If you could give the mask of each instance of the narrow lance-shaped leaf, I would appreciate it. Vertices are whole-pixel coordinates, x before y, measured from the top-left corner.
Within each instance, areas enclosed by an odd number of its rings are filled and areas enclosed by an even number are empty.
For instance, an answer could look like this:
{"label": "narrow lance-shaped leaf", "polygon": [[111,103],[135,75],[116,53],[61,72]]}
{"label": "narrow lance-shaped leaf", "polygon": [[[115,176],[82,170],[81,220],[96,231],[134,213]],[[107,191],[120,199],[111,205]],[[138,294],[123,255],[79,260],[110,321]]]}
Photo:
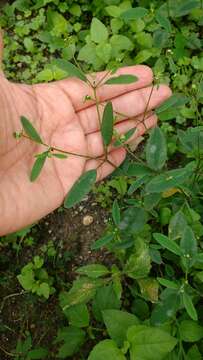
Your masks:
{"label": "narrow lance-shaped leaf", "polygon": [[42,144],[43,144],[43,142],[40,136],[29,120],[26,117],[22,116],[21,115],[20,121],[21,119],[21,123],[23,127],[23,129],[28,136],[35,142]]}
{"label": "narrow lance-shaped leaf", "polygon": [[113,110],[112,103],[110,102],[108,102],[105,107],[104,110],[102,121],[101,130],[101,132],[103,140],[105,146],[107,146],[110,144],[113,134],[113,120],[114,122],[113,115]]}
{"label": "narrow lance-shaped leaf", "polygon": [[91,245],[91,250],[95,250],[99,249],[104,246],[108,244],[113,240],[114,236],[114,234],[108,234],[104,236],[99,239]]}
{"label": "narrow lance-shaped leaf", "polygon": [[57,59],[52,62],[52,63],[64,71],[68,73],[66,74],[70,76],[76,77],[85,82],[87,82],[87,79],[85,75],[80,69],[70,62],[66,60],[62,59]]}
{"label": "narrow lance-shaped leaf", "polygon": [[188,294],[184,292],[183,295],[183,303],[188,314],[192,319],[196,321],[198,320],[198,316],[196,310],[194,306],[191,298]]}
{"label": "narrow lance-shaped leaf", "polygon": [[188,98],[180,94],[174,94],[169,98],[160,106],[155,110],[156,114],[159,114],[173,107],[178,107],[183,105],[187,103],[188,102]]}
{"label": "narrow lance-shaped leaf", "polygon": [[182,254],[182,252],[180,246],[173,241],[171,240],[166,236],[158,233],[154,233],[153,236],[156,241],[163,247],[179,256],[183,255]]}
{"label": "narrow lance-shaped leaf", "polygon": [[97,174],[96,170],[94,169],[93,169],[86,172],[80,176],[80,177],[75,183],[66,197],[64,203],[64,207],[66,208],[70,208],[82,200],[86,194],[88,194],[96,180]]}
{"label": "narrow lance-shaped leaf", "polygon": [[123,74],[125,75],[121,75],[114,77],[109,78],[109,79],[104,83],[109,85],[126,84],[130,84],[138,81],[138,77],[134,75],[128,74]]}
{"label": "narrow lance-shaped leaf", "polygon": [[37,179],[40,174],[45,163],[46,159],[48,155],[48,152],[45,152],[38,157],[37,158],[33,166],[30,177],[31,182],[33,182]]}
{"label": "narrow lance-shaped leaf", "polygon": [[120,209],[118,203],[118,202],[116,199],[113,204],[112,210],[112,214],[113,220],[116,226],[118,226],[120,222],[121,219],[120,214]]}

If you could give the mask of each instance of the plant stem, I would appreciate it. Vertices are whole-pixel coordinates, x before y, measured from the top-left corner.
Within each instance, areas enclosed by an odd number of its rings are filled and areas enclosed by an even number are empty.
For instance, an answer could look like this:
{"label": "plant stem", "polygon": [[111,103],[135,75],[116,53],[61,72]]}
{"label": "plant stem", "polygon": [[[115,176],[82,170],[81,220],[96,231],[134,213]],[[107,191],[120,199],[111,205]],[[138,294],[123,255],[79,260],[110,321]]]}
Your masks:
{"label": "plant stem", "polygon": [[[85,158],[89,160],[92,159],[90,160],[95,159],[93,160],[99,159],[101,158],[102,160],[102,156],[93,157],[91,156],[80,154],[64,150],[61,149],[53,146],[51,146],[45,143],[42,143],[42,145],[46,147],[52,151],[56,151],[61,153],[64,154],[80,157]],[[23,137],[29,140],[33,141],[30,137],[24,134],[22,134],[22,138]]]}

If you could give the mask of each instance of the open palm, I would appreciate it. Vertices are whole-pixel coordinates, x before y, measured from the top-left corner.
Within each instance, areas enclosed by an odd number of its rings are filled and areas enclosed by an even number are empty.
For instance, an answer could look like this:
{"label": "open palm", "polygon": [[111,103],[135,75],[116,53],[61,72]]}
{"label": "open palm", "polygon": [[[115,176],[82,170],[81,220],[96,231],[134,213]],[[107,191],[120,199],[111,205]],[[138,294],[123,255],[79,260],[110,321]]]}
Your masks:
{"label": "open palm", "polygon": [[[48,84],[27,85],[10,83],[1,73],[0,78],[0,187],[0,235],[12,232],[34,222],[60,206],[65,196],[75,182],[84,171],[97,167],[101,164],[101,160],[74,156],[69,156],[65,161],[54,158],[48,159],[38,179],[32,184],[28,178],[34,161],[34,155],[45,150],[41,145],[37,145],[26,139],[16,141],[12,136],[13,131],[21,131],[20,116],[24,115],[29,119],[38,131],[45,142],[51,145],[67,151],[88,156],[92,158],[103,155],[103,148],[96,107],[93,101],[83,101],[86,95],[93,95],[90,86],[78,79],[72,78]],[[114,127],[121,135],[133,127],[139,122],[144,111],[151,91],[152,73],[147,66],[133,66],[120,69],[118,73],[135,75],[140,79],[136,82],[128,85],[104,85],[100,87],[98,92],[99,100],[103,105],[108,99],[112,101],[114,110],[128,115]],[[149,106],[148,111],[153,109],[170,96],[170,89],[166,86],[161,86],[158,90],[154,89]],[[122,163],[126,155],[124,149],[114,149],[110,145],[109,152],[109,159],[117,166]],[[98,168],[98,181],[108,175],[114,168],[107,162]],[[156,116],[149,112],[145,124],[148,129],[156,124]],[[131,140],[134,140],[145,132],[146,128],[140,123],[137,131]],[[102,77],[104,73],[97,73],[97,80]]]}

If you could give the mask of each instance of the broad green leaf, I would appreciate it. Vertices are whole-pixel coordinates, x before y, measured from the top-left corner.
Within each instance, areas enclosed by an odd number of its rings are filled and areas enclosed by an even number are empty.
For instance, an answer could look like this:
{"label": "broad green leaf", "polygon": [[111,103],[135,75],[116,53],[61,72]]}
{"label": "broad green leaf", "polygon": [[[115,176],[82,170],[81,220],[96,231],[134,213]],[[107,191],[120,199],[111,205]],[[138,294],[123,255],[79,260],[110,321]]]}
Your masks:
{"label": "broad green leaf", "polygon": [[180,324],[179,325],[179,331],[181,339],[186,342],[196,342],[203,338],[203,327],[198,324],[197,322],[190,320],[182,320]]}
{"label": "broad green leaf", "polygon": [[173,290],[174,289],[166,289],[171,291],[167,295],[167,297],[162,300],[157,304],[155,306],[152,311],[151,316],[151,324],[154,325],[158,326],[165,323],[169,320],[173,319],[175,316],[178,309],[179,311],[180,305],[180,297],[178,292],[177,289]]}
{"label": "broad green leaf", "polygon": [[124,211],[121,217],[121,221],[119,225],[119,229],[126,234],[134,234],[140,232],[143,228],[147,221],[147,215],[146,211],[142,208],[137,207],[131,208],[129,207],[128,209]]}
{"label": "broad green leaf", "polygon": [[75,183],[69,192],[65,199],[64,203],[64,207],[66,208],[70,208],[82,200],[86,194],[88,194],[96,180],[97,174],[96,170],[93,169],[86,172],[80,176],[80,177]]}
{"label": "broad green leaf", "polygon": [[105,146],[108,146],[110,143],[112,139],[113,133],[113,122],[114,124],[113,110],[112,103],[110,102],[108,102],[105,107],[104,110],[102,119],[101,132],[103,140]]}
{"label": "broad green leaf", "polygon": [[94,298],[92,306],[93,313],[96,320],[101,321],[103,320],[102,313],[103,311],[109,309],[119,309],[121,305],[121,301],[120,300],[115,293],[113,286],[113,284],[111,284],[98,288],[98,289]]}
{"label": "broad green leaf", "polygon": [[124,267],[124,271],[126,275],[134,279],[138,279],[146,277],[149,273],[151,268],[151,260],[148,247],[143,243],[136,252],[136,253],[130,255]]}
{"label": "broad green leaf", "polygon": [[130,84],[138,81],[138,77],[133,75],[123,74],[125,75],[121,75],[114,77],[110,78],[104,83],[109,85],[126,84]]}
{"label": "broad green leaf", "polygon": [[169,108],[182,106],[183,105],[188,102],[188,98],[180,94],[174,94],[161,105],[160,105],[155,111],[158,116],[160,113],[165,111],[169,109]]}
{"label": "broad green leaf", "polygon": [[190,317],[191,318],[195,321],[197,321],[198,320],[198,316],[196,310],[194,306],[190,295],[188,295],[185,291],[182,295],[183,301],[183,303],[187,312]]}
{"label": "broad green leaf", "polygon": [[180,238],[182,237],[183,229],[186,227],[187,223],[186,219],[182,211],[180,209],[170,220],[170,221],[168,229],[168,233],[171,240],[175,240]]}
{"label": "broad green leaf", "polygon": [[169,19],[163,15],[159,14],[161,13],[156,13],[156,19],[158,22],[166,31],[170,33],[172,30],[171,23]]}
{"label": "broad green leaf", "polygon": [[191,227],[190,226],[186,226],[183,231],[182,238],[181,236],[180,246],[182,250],[184,255],[188,255],[191,257],[192,257],[197,254],[198,249],[197,248],[197,241],[195,237],[194,233]]}
{"label": "broad green leaf", "polygon": [[153,55],[151,51],[152,50],[146,49],[139,51],[134,60],[135,64],[141,64],[145,62]]}
{"label": "broad green leaf", "polygon": [[157,279],[160,284],[168,288],[174,289],[178,289],[177,290],[181,287],[175,282],[167,279],[161,278],[158,277]]}
{"label": "broad green leaf", "polygon": [[111,5],[106,7],[105,6],[105,10],[108,14],[109,15],[116,18],[119,17],[122,12],[121,8],[119,6]]}
{"label": "broad green leaf", "polygon": [[113,220],[116,226],[118,226],[119,225],[121,216],[120,215],[120,209],[118,203],[118,201],[116,200],[114,200],[112,208],[112,214]]}
{"label": "broad green leaf", "polygon": [[119,34],[115,34],[110,38],[110,42],[112,47],[112,56],[116,58],[120,56],[124,50],[129,51],[133,49],[134,45],[132,41],[126,36]]}
{"label": "broad green leaf", "polygon": [[128,330],[127,336],[128,340],[131,344],[131,348],[130,352],[131,360],[135,360],[139,359],[146,360],[162,360],[167,354],[171,352],[176,345],[177,340],[166,332],[155,327],[149,327],[142,325],[139,325],[130,327]]}
{"label": "broad green leaf", "polygon": [[43,296],[47,299],[49,298],[50,292],[50,287],[48,283],[44,282],[42,282],[39,286],[37,290],[38,291],[36,291],[39,296]]}
{"label": "broad green leaf", "polygon": [[165,248],[175,254],[179,256],[183,255],[182,254],[182,252],[180,246],[177,244],[172,240],[171,240],[166,236],[162,234],[158,233],[154,233],[153,236],[156,241],[164,248]]}
{"label": "broad green leaf", "polygon": [[67,308],[64,312],[66,317],[68,318],[69,322],[70,325],[81,328],[84,327],[88,327],[89,325],[89,314],[88,309],[86,304],[78,304]]}
{"label": "broad green leaf", "polygon": [[178,169],[170,170],[160,175],[155,176],[146,186],[146,192],[151,193],[158,193],[165,192],[165,191],[174,187],[177,187],[181,185],[192,176],[193,171],[187,168],[181,168],[183,169]]}
{"label": "broad green leaf", "polygon": [[169,36],[168,32],[162,29],[160,29],[156,30],[153,34],[153,43],[154,47],[161,49],[167,46],[168,42]]}
{"label": "broad green leaf", "polygon": [[28,136],[35,142],[40,143],[38,144],[43,144],[43,142],[40,136],[29,120],[26,117],[22,116],[21,115],[20,121],[21,119],[21,123],[23,127],[23,129]]}
{"label": "broad green leaf", "polygon": [[48,155],[48,152],[46,152],[45,151],[44,156],[41,156],[36,159],[32,168],[30,176],[30,181],[33,182],[37,179],[40,174],[42,170]]}
{"label": "broad green leaf", "polygon": [[126,339],[127,339],[127,331],[130,326],[136,325],[140,322],[139,321],[136,316],[127,312],[119,310],[109,309],[111,310],[105,310],[102,312],[105,325],[107,329],[107,331],[112,340],[114,340],[119,347],[121,347]]}
{"label": "broad green leaf", "polygon": [[91,246],[91,250],[95,250],[99,249],[104,246],[108,245],[114,238],[114,234],[108,234],[106,235],[94,242]]}
{"label": "broad green leaf", "polygon": [[159,127],[156,127],[151,131],[150,136],[147,142],[146,149],[146,158],[148,166],[154,170],[160,170],[164,165],[167,159],[167,147],[165,137],[163,133]]}
{"label": "broad green leaf", "polygon": [[72,287],[68,292],[66,291],[60,293],[60,306],[61,306],[63,311],[64,311],[74,305],[80,304],[83,303],[87,303],[90,299],[94,297],[96,290],[99,285],[99,283],[94,279],[90,279],[86,277],[82,277],[74,281]]}
{"label": "broad green leaf", "polygon": [[176,8],[175,15],[177,17],[185,16],[186,15],[190,13],[193,9],[197,8],[200,4],[199,0],[183,0],[180,5]]}
{"label": "broad green leaf", "polygon": [[149,167],[143,164],[134,162],[132,163],[131,163],[126,171],[126,175],[131,176],[137,176],[137,177],[141,176],[150,175],[152,176],[153,172]]}
{"label": "broad green leaf", "polygon": [[96,46],[96,54],[101,60],[103,62],[107,64],[108,64],[111,58],[112,53],[112,49],[111,44],[104,42],[101,43]]}
{"label": "broad green leaf", "polygon": [[64,359],[73,355],[77,352],[78,352],[80,348],[83,344],[85,340],[85,332],[81,329],[80,329],[76,327],[70,326],[60,329],[59,329],[57,337],[55,342],[58,343],[63,343],[61,347],[60,345],[59,351],[57,357]]}
{"label": "broad green leaf", "polygon": [[62,59],[56,59],[52,61],[52,64],[57,66],[60,69],[67,73],[67,77],[68,76],[76,77],[85,82],[87,81],[87,79],[86,77],[80,69],[70,62],[66,60]]}
{"label": "broad green leaf", "polygon": [[87,360],[126,360],[126,358],[122,352],[116,345],[114,341],[106,339],[96,344],[92,351],[91,351]]}
{"label": "broad green leaf", "polygon": [[78,268],[77,267],[76,272],[83,275],[86,275],[91,278],[97,278],[109,274],[109,269],[108,271],[107,267],[101,264],[89,264],[91,265],[86,265]]}
{"label": "broad green leaf", "polygon": [[137,8],[131,8],[123,12],[120,16],[120,18],[127,21],[130,20],[138,20],[143,17],[147,15],[148,14],[148,10],[144,8],[140,7],[135,7]]}
{"label": "broad green leaf", "polygon": [[28,358],[33,360],[36,359],[40,359],[38,360],[45,359],[48,355],[48,350],[44,348],[40,347],[29,351],[28,354]]}
{"label": "broad green leaf", "polygon": [[108,38],[108,31],[106,27],[99,19],[95,18],[93,18],[90,29],[90,32],[91,40],[96,43],[100,43],[106,41]]}

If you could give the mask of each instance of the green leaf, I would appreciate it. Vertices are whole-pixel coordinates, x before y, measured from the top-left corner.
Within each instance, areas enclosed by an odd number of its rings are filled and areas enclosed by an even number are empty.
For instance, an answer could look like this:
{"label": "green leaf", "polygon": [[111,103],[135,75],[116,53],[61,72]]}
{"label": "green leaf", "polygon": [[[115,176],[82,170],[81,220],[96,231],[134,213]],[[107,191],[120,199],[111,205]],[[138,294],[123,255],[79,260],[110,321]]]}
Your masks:
{"label": "green leaf", "polygon": [[169,236],[171,240],[176,240],[182,237],[183,229],[186,227],[187,223],[186,219],[182,211],[180,209],[170,220],[170,221],[168,229]]}
{"label": "green leaf", "polygon": [[106,235],[94,242],[91,246],[91,250],[96,250],[101,248],[102,247],[103,247],[111,242],[114,238],[114,234],[108,234]]}
{"label": "green leaf", "polygon": [[198,250],[197,245],[197,241],[195,237],[194,233],[191,227],[190,226],[186,226],[183,231],[182,237],[180,242],[180,246],[182,250],[184,255],[188,255],[191,257],[192,257],[197,254]]}
{"label": "green leaf", "polygon": [[102,318],[102,313],[104,310],[111,309],[119,309],[121,305],[121,301],[120,300],[115,293],[113,286],[113,284],[111,284],[98,288],[95,296],[93,301],[92,308],[94,315],[94,316],[98,321],[102,321],[103,317]]}
{"label": "green leaf", "polygon": [[60,293],[60,306],[61,306],[63,311],[64,311],[70,307],[77,304],[86,303],[92,298],[93,298],[96,292],[97,286],[99,285],[97,281],[93,279],[90,279],[86,277],[82,277],[74,281],[73,284],[72,288],[67,292],[65,291]]}
{"label": "green leaf", "polygon": [[73,355],[77,352],[78,352],[80,348],[83,344],[85,340],[85,332],[81,329],[71,326],[70,326],[60,329],[59,328],[58,334],[56,339],[56,343],[60,343],[63,342],[63,346],[60,346],[59,351],[57,357],[64,359]]}
{"label": "green leaf", "polygon": [[198,320],[198,316],[195,308],[192,301],[191,296],[184,292],[182,296],[183,300],[183,303],[186,310],[189,316],[195,321],[196,321]]}
{"label": "green leaf", "polygon": [[146,176],[145,174],[145,176],[137,178],[138,179],[133,182],[132,183],[129,188],[128,191],[128,195],[132,195],[135,191],[148,181],[149,177],[148,175]]}
{"label": "green leaf", "polygon": [[135,254],[131,254],[126,263],[124,267],[124,271],[126,275],[134,279],[139,279],[147,276],[150,271],[151,267],[151,260],[148,247],[143,243],[142,244],[137,250]]}
{"label": "green leaf", "polygon": [[107,329],[107,331],[109,335],[116,343],[119,347],[123,346],[123,344],[127,337],[127,331],[130,326],[137,325],[139,322],[136,316],[127,312],[122,311],[118,310],[111,309],[109,310],[105,310],[102,312],[105,325]]}
{"label": "green leaf", "polygon": [[112,139],[113,133],[113,122],[114,124],[113,110],[112,103],[110,102],[108,102],[105,106],[102,119],[101,132],[105,147],[106,145],[107,147],[110,143]]}
{"label": "green leaf", "polygon": [[179,256],[183,255],[182,254],[182,252],[180,246],[173,241],[171,240],[166,236],[162,234],[158,233],[154,233],[153,236],[156,241],[164,248],[165,248],[170,251]]}
{"label": "green leaf", "polygon": [[70,62],[66,60],[62,59],[56,59],[52,61],[52,64],[56,66],[60,69],[67,73],[67,77],[68,76],[76,77],[85,82],[87,82],[87,78],[86,77],[80,69]]}
{"label": "green leaf", "polygon": [[153,43],[154,47],[161,49],[167,46],[168,41],[169,37],[168,31],[167,33],[166,31],[162,29],[159,29],[155,31],[153,35]]}
{"label": "green leaf", "polygon": [[60,153],[54,153],[53,152],[52,157],[55,157],[59,159],[66,159],[69,157],[67,155]]}
{"label": "green leaf", "polygon": [[75,183],[69,192],[65,199],[64,203],[64,207],[66,208],[70,208],[81,201],[84,197],[85,195],[89,193],[92,187],[96,180],[97,174],[96,170],[94,169],[86,172],[80,176],[80,177]]}
{"label": "green leaf", "polygon": [[188,102],[188,98],[180,94],[174,94],[169,98],[161,105],[155,110],[156,114],[158,115],[163,112],[173,107],[178,107],[183,105]]}
{"label": "green leaf", "polygon": [[122,213],[121,221],[119,225],[119,229],[126,234],[134,234],[140,232],[143,228],[147,221],[147,215],[146,211],[142,208],[137,207],[131,208],[130,207]]}
{"label": "green leaf", "polygon": [[88,327],[89,325],[89,313],[86,304],[78,304],[67,308],[64,312],[66,317],[68,318],[69,322],[70,325],[81,328],[84,327]]}
{"label": "green leaf", "polygon": [[181,305],[180,304],[180,297],[178,292],[177,289],[165,289],[163,293],[167,294],[160,302],[156,304],[152,311],[151,316],[151,324],[154,325],[158,326],[165,323],[169,320],[171,320],[176,316],[176,312],[180,309]]}
{"label": "green leaf", "polygon": [[30,176],[30,181],[33,182],[37,179],[40,174],[42,170],[48,155],[48,152],[46,152],[45,151],[44,156],[41,156],[37,158],[32,168]]}
{"label": "green leaf", "polygon": [[175,289],[177,289],[177,291],[180,287],[178,284],[173,281],[167,279],[161,278],[158,277],[157,279],[160,284],[168,288]]}
{"label": "green leaf", "polygon": [[112,210],[112,214],[113,220],[116,226],[118,226],[119,225],[121,216],[120,215],[120,209],[118,203],[118,201],[116,200],[114,200]]}
{"label": "green leaf", "polygon": [[178,169],[170,170],[154,177],[152,179],[146,186],[146,192],[151,193],[157,193],[164,192],[169,189],[176,187],[178,187],[191,177],[193,171],[187,168]]}
{"label": "green leaf", "polygon": [[120,7],[119,6],[111,5],[106,7],[105,6],[105,10],[108,14],[109,15],[116,18],[119,17],[122,11]]}
{"label": "green leaf", "polygon": [[108,31],[106,27],[100,20],[95,17],[96,18],[93,18],[90,29],[90,32],[91,40],[96,43],[100,43],[106,41],[108,38]]}
{"label": "green leaf", "polygon": [[130,352],[131,360],[141,359],[144,360],[162,360],[167,354],[171,352],[176,345],[177,344],[177,340],[166,332],[155,327],[149,327],[142,325],[139,325],[130,327],[128,330],[127,336],[128,340],[131,344],[131,348]]}
{"label": "green leaf", "polygon": [[134,162],[129,165],[127,170],[126,171],[126,175],[129,176],[137,176],[137,177],[141,176],[150,175],[152,176],[153,172],[148,166],[138,163]]}
{"label": "green leaf", "polygon": [[30,350],[27,355],[28,355],[28,358],[33,360],[36,359],[45,359],[48,355],[48,350],[44,348],[40,347],[33,350]]}
{"label": "green leaf", "polygon": [[43,144],[43,142],[40,136],[29,120],[26,117],[22,116],[21,115],[20,121],[21,119],[21,123],[23,127],[23,129],[28,136],[35,142],[42,144]]}
{"label": "green leaf", "polygon": [[202,356],[197,346],[198,345],[193,345],[189,350],[187,354],[187,360],[202,360]]}
{"label": "green leaf", "polygon": [[147,142],[146,149],[146,158],[148,166],[154,170],[160,170],[164,165],[167,159],[167,147],[165,137],[163,133],[159,127],[156,127],[151,131],[150,136]]}
{"label": "green leaf", "polygon": [[107,339],[100,342],[96,345],[90,353],[88,360],[126,360],[126,357],[125,357],[120,349],[118,349],[114,341],[110,340]]}
{"label": "green leaf", "polygon": [[158,22],[166,31],[170,33],[172,30],[171,24],[170,20],[166,17],[159,13],[156,13],[156,19]]}
{"label": "green leaf", "polygon": [[151,303],[156,303],[158,300],[159,285],[156,279],[151,277],[147,277],[147,278],[138,279],[138,283],[140,288],[140,292],[141,292],[143,298],[147,300],[153,302]]}
{"label": "green leaf", "polygon": [[86,275],[91,278],[97,278],[109,274],[109,271],[106,266],[105,266],[101,264],[91,264],[89,265],[83,266],[76,269],[76,272],[80,274]]}
{"label": "green leaf", "polygon": [[190,13],[193,9],[197,8],[200,4],[199,0],[184,0],[177,8],[175,11],[175,16],[178,17],[184,16]]}
{"label": "green leaf", "polygon": [[152,52],[149,50],[148,49],[144,49],[144,50],[139,51],[134,60],[135,64],[141,64],[145,62],[152,56]]}
{"label": "green leaf", "polygon": [[135,7],[137,8],[131,8],[123,12],[120,16],[120,18],[127,21],[130,20],[138,20],[143,17],[147,15],[148,14],[148,10],[144,8],[140,7]]}
{"label": "green leaf", "polygon": [[120,75],[115,77],[110,78],[104,83],[109,85],[126,84],[130,84],[138,81],[139,80],[137,76],[125,74],[124,75]]}
{"label": "green leaf", "polygon": [[203,327],[198,324],[197,322],[190,320],[183,320],[179,325],[179,333],[182,340],[186,342],[196,342],[203,338]]}
{"label": "green leaf", "polygon": [[47,299],[49,298],[50,292],[50,287],[48,283],[44,282],[42,282],[39,286],[39,288],[37,288],[37,293],[39,296],[43,296]]}

